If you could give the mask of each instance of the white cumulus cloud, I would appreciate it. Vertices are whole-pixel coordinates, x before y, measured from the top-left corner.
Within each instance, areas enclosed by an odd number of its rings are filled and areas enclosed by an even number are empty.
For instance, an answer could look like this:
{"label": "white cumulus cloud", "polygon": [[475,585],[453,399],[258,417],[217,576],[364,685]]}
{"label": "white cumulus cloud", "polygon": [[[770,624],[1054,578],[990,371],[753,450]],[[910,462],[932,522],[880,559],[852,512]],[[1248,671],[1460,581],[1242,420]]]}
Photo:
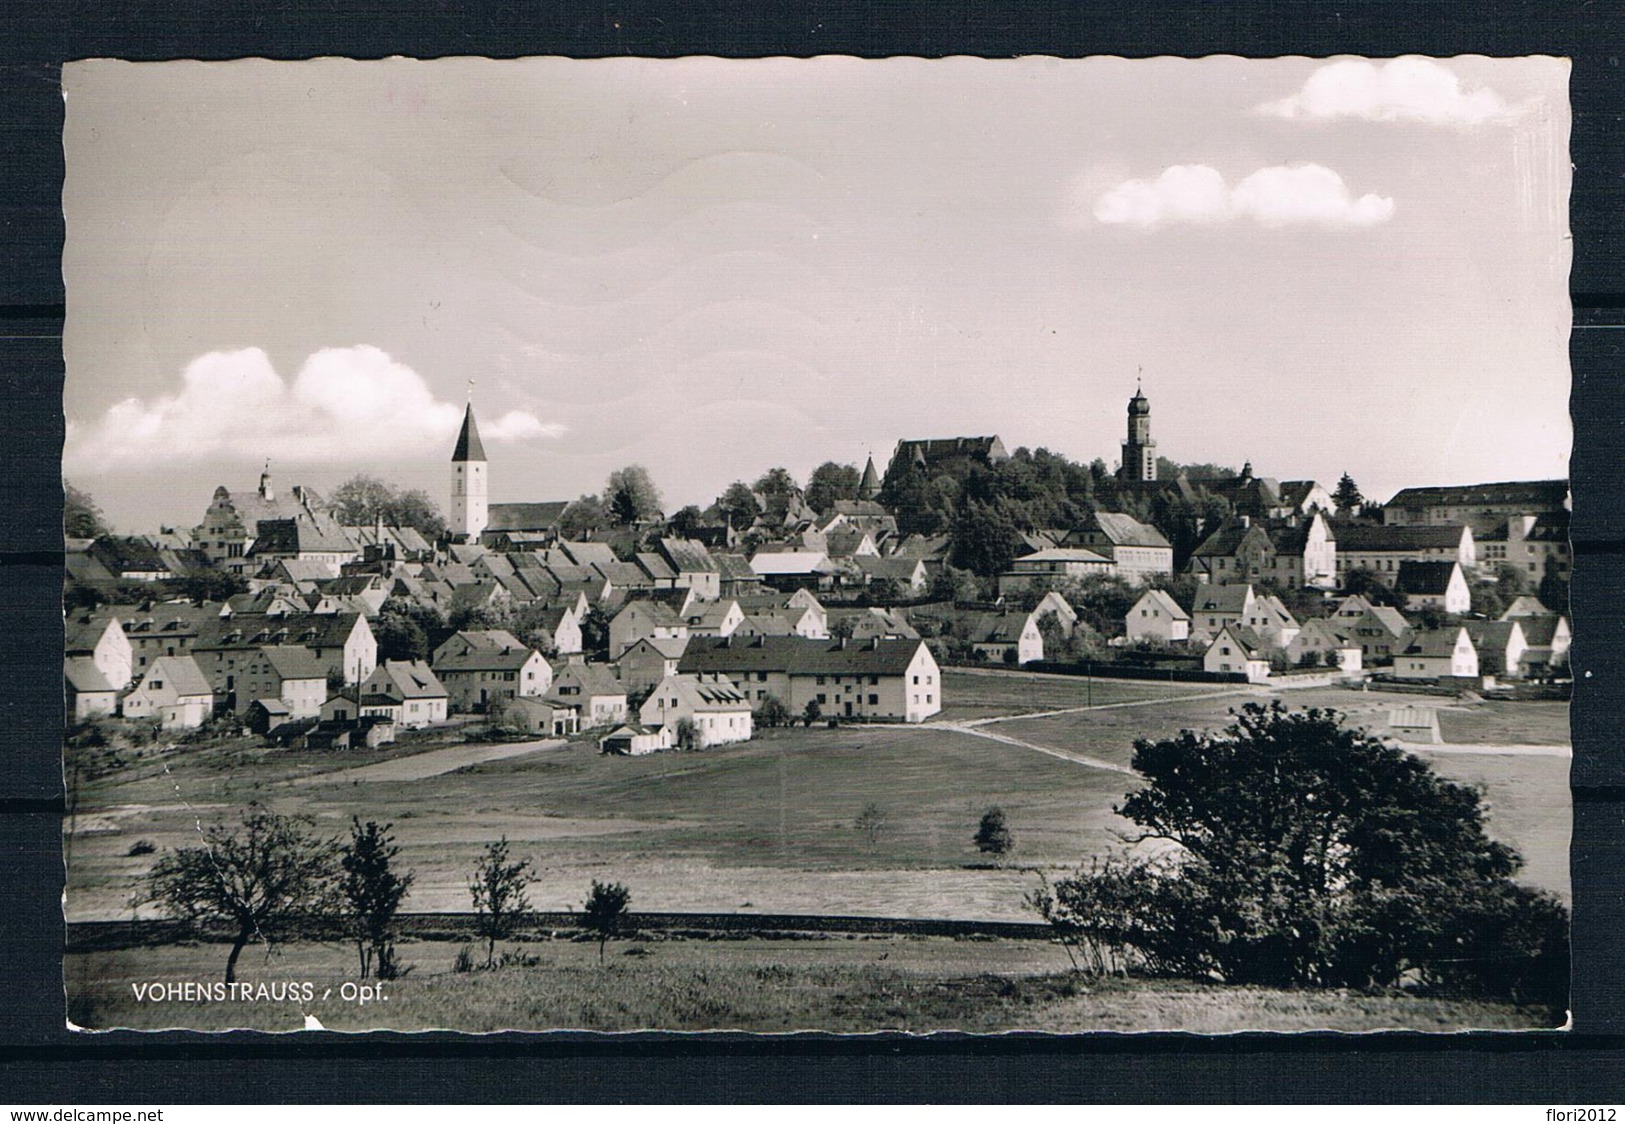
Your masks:
{"label": "white cumulus cloud", "polygon": [[1347,118],[1374,121],[1403,121],[1450,125],[1474,125],[1511,116],[1512,111],[1504,100],[1491,88],[1464,90],[1458,77],[1446,66],[1426,58],[1409,57],[1380,62],[1341,60],[1319,67],[1296,94],[1258,106],[1259,112],[1285,118],[1321,121]]}
{"label": "white cumulus cloud", "polygon": [[[92,423],[69,422],[64,461],[72,470],[98,472],[125,466],[209,460],[274,460],[285,463],[413,459],[454,440],[464,406],[437,399],[421,375],[374,346],[323,349],[310,356],[290,382],[277,373],[263,349],[210,352],[188,363],[175,392],[149,399],[130,398],[115,404]],[[561,433],[563,427],[545,424],[527,411],[509,411],[480,429],[486,440],[505,442]]]}
{"label": "white cumulus cloud", "polygon": [[1262,167],[1230,187],[1221,173],[1207,165],[1174,165],[1152,180],[1136,179],[1124,182],[1103,193],[1094,204],[1093,214],[1100,223],[1150,228],[1175,224],[1211,224],[1246,219],[1271,227],[1302,225],[1337,227],[1365,227],[1386,221],[1394,213],[1394,200],[1369,193],[1355,198],[1337,172],[1319,164]]}

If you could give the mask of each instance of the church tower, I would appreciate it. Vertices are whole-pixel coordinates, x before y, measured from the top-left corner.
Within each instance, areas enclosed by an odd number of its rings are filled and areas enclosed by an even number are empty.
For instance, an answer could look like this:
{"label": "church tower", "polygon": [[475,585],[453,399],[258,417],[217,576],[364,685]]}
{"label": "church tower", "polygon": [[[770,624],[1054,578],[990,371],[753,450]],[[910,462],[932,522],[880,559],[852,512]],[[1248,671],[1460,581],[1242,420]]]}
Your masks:
{"label": "church tower", "polygon": [[871,501],[876,499],[882,489],[881,481],[875,467],[871,453],[868,459],[862,475],[859,490],[859,499]]}
{"label": "church tower", "polygon": [[1122,445],[1122,462],[1119,477],[1123,482],[1143,482],[1157,480],[1157,465],[1156,442],[1150,435],[1150,410],[1148,402],[1137,383],[1136,394],[1129,402],[1127,412],[1127,438]]}
{"label": "church tower", "polygon": [[470,401],[452,458],[451,515],[448,528],[453,536],[470,541],[476,540],[488,524],[488,466]]}

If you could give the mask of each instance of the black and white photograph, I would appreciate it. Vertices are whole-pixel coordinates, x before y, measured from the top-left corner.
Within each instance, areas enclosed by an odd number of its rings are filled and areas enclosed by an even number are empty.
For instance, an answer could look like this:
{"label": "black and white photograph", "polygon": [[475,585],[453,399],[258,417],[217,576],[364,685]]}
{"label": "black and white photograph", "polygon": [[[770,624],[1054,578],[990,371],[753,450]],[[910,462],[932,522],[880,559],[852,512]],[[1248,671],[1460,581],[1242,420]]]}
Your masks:
{"label": "black and white photograph", "polygon": [[771,1034],[1558,1030],[1570,1011],[1570,64],[1558,57],[815,58],[78,61],[64,65],[64,1016],[73,1030],[736,1031]]}

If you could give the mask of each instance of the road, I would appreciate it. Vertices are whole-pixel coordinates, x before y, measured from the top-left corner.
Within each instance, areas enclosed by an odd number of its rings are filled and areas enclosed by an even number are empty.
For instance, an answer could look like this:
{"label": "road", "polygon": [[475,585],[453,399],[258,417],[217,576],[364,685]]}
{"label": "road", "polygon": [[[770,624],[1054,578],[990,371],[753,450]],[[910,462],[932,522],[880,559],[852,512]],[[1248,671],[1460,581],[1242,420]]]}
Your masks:
{"label": "road", "polygon": [[473,765],[527,755],[543,750],[560,748],[568,744],[560,738],[519,743],[468,744],[449,747],[348,769],[344,769],[296,779],[288,783],[297,786],[335,784],[416,781],[453,772]]}

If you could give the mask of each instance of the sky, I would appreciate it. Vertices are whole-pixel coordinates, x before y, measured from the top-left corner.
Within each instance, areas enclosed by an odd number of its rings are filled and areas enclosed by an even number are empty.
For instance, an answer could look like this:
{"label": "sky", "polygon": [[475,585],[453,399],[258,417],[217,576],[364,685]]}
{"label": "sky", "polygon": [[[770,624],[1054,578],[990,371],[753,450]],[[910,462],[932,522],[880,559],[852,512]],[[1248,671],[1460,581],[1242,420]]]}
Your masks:
{"label": "sky", "polygon": [[1568,63],[1559,59],[820,59],[77,62],[65,67],[66,479],[91,492],[121,532],[196,525],[216,485],[250,489],[268,461],[278,484],[326,489],[362,471],[449,503],[449,452],[471,394],[487,448],[493,502],[575,498],[630,462],[648,466],[671,512],[781,463],[802,480],[824,460],[884,466],[897,439],[998,433],[1005,443],[1118,462],[1127,401],[1142,378],[1160,455],[1333,485],[1346,470],[1373,499],[1410,486],[1566,476],[1568,458]]}

